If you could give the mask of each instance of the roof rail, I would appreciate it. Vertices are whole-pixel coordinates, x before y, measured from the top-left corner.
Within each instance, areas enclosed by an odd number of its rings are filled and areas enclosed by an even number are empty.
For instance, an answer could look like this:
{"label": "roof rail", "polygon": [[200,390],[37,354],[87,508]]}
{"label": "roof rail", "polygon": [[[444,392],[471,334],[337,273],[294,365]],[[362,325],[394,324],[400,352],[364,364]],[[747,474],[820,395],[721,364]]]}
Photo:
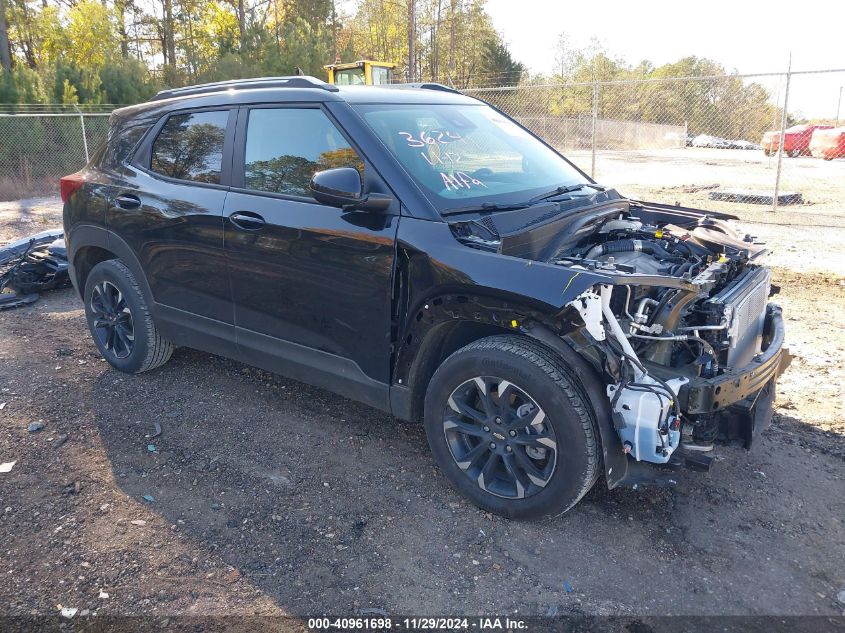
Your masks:
{"label": "roof rail", "polygon": [[317,88],[337,93],[338,88],[312,76],[281,76],[279,77],[267,77],[240,79],[209,83],[164,90],[158,92],[150,101],[155,101],[177,97],[210,93],[228,90],[238,90],[258,88]]}
{"label": "roof rail", "polygon": [[433,90],[446,92],[460,94],[460,91],[440,83],[432,82],[415,82],[411,83],[391,84],[386,84],[379,87],[400,88],[411,88]]}

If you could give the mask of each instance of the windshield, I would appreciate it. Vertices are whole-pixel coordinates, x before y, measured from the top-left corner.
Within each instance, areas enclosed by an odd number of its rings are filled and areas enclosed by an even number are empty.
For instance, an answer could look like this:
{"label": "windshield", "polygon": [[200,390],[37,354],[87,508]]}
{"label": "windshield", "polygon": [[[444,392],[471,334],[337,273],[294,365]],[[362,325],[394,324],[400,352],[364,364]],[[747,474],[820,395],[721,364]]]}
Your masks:
{"label": "windshield", "polygon": [[485,203],[508,204],[527,201],[532,195],[553,189],[588,182],[572,165],[529,133],[487,105],[406,104],[386,104],[382,105],[360,105],[356,107],[369,125],[427,194],[439,211]]}
{"label": "windshield", "polygon": [[335,71],[335,79],[334,83],[338,85],[365,85],[364,69],[357,67],[348,69]]}

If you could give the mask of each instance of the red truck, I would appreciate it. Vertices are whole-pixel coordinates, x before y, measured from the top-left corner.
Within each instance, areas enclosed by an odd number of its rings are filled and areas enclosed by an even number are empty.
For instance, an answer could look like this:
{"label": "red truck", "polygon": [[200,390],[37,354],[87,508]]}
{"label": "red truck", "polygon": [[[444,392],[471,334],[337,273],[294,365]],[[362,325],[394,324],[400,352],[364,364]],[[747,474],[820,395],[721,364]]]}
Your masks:
{"label": "red truck", "polygon": [[[797,125],[787,129],[784,134],[783,150],[788,156],[793,157],[810,154],[810,142],[813,135],[816,130],[825,130],[832,129],[834,126],[826,125]],[[780,144],[781,130],[767,131],[763,137],[761,143],[764,153],[768,156],[777,152]]]}
{"label": "red truck", "polygon": [[845,127],[836,127],[838,128],[822,129],[814,132],[809,147],[812,156],[824,158],[826,160],[832,160],[835,158],[845,157]]}

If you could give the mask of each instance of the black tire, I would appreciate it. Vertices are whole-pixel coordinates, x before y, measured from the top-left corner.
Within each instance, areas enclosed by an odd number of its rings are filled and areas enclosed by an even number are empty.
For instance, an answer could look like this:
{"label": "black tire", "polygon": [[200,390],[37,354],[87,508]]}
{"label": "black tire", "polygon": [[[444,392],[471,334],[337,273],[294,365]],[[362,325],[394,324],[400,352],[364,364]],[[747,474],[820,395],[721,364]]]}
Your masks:
{"label": "black tire", "polygon": [[[570,509],[588,492],[597,479],[600,471],[600,452],[594,411],[576,374],[550,349],[530,339],[511,335],[496,335],[469,344],[448,357],[434,374],[426,393],[424,421],[427,437],[437,464],[456,489],[484,510],[513,519],[538,519],[556,516]],[[503,406],[498,400],[500,390],[496,380],[511,383],[501,390],[514,405],[534,400],[539,411],[523,403],[515,415],[509,414],[504,425],[497,415],[473,407],[473,412],[494,421],[498,427],[454,411],[466,411],[467,398],[477,397],[483,408],[494,399],[497,407]],[[547,435],[554,439],[554,462],[549,473],[552,449],[536,458],[538,448],[525,446],[525,439]],[[535,470],[522,470],[522,478],[514,471],[513,464],[525,465],[525,456],[531,459],[530,465],[541,465]],[[501,463],[488,472],[499,473],[489,485],[484,476],[490,459]],[[535,412],[543,415],[542,427],[523,426]],[[485,404],[481,386],[472,387],[471,380],[488,388],[489,399]],[[520,425],[519,437],[508,437],[513,424]],[[498,453],[498,457],[474,457],[482,449],[489,454]],[[525,479],[526,473],[541,471],[543,476]],[[485,465],[476,479],[479,460],[485,460]],[[465,424],[472,427],[472,436],[465,434]]]}
{"label": "black tire", "polygon": [[92,337],[101,354],[114,368],[126,373],[136,374],[156,368],[168,361],[175,347],[158,333],[151,314],[135,276],[119,259],[102,261],[92,269],[86,280],[84,292],[85,314]]}

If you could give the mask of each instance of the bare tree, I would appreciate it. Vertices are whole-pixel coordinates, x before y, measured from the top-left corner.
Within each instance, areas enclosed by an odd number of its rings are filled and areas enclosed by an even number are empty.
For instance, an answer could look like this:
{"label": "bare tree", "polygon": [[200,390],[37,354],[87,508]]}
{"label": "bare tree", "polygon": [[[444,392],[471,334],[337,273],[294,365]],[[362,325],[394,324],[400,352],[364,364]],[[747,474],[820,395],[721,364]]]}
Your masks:
{"label": "bare tree", "polygon": [[416,59],[415,52],[416,30],[416,0],[408,0],[408,78],[410,82],[414,82],[416,77]]}
{"label": "bare tree", "polygon": [[237,14],[239,34],[239,50],[243,53],[245,49],[245,40],[246,42],[245,32],[246,22],[244,0],[237,0]]}
{"label": "bare tree", "polygon": [[456,56],[455,52],[456,42],[456,23],[460,0],[451,0],[449,19],[449,45],[448,66],[447,75],[452,85],[456,69]]}
{"label": "bare tree", "polygon": [[437,0],[434,21],[431,28],[431,37],[430,35],[432,49],[430,55],[431,59],[430,66],[430,72],[432,81],[437,81],[439,77],[439,37],[441,21],[442,7],[442,0]]}
{"label": "bare tree", "polygon": [[[126,27],[126,15],[132,6],[133,0],[115,0],[114,5],[114,11],[116,18],[118,35],[120,40],[121,57],[126,60],[129,56],[129,38],[128,31]],[[46,7],[46,0],[45,0],[45,9]]]}
{"label": "bare tree", "polygon": [[172,0],[163,0],[163,6],[164,14],[162,34],[163,44],[163,51],[165,64],[175,68],[176,64],[175,39]]}
{"label": "bare tree", "polygon": [[6,11],[5,0],[0,0],[0,65],[4,71],[11,72],[11,55],[8,37],[6,21]]}

